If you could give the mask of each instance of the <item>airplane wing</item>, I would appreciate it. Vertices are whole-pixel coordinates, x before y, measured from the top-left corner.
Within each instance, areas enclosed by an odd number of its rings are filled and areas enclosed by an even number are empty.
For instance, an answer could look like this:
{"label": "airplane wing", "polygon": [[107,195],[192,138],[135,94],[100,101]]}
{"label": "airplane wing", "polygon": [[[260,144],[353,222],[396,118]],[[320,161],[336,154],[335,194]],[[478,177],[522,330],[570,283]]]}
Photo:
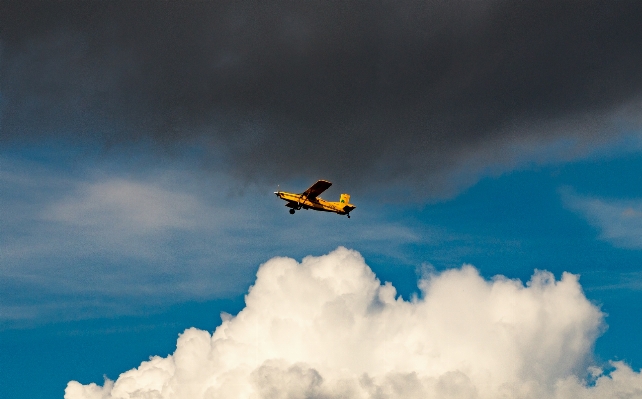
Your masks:
{"label": "airplane wing", "polygon": [[333,183],[323,180],[319,180],[309,188],[301,194],[311,200],[317,199],[315,198],[328,189]]}

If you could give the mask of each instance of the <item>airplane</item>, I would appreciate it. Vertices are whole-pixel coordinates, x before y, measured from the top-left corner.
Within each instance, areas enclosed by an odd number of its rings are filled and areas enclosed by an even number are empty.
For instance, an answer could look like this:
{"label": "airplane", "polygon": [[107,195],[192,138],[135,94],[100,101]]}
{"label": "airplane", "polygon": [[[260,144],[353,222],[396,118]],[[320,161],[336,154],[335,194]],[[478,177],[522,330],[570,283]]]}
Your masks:
{"label": "airplane", "polygon": [[330,187],[333,183],[323,180],[319,180],[301,194],[278,191],[274,192],[276,196],[286,201],[285,206],[291,208],[289,213],[294,214],[296,210],[304,209],[306,210],[310,209],[319,211],[332,212],[341,215],[346,215],[350,219],[350,212],[357,207],[349,203],[350,198],[350,194],[341,194],[339,202],[333,202],[324,200],[318,196]]}

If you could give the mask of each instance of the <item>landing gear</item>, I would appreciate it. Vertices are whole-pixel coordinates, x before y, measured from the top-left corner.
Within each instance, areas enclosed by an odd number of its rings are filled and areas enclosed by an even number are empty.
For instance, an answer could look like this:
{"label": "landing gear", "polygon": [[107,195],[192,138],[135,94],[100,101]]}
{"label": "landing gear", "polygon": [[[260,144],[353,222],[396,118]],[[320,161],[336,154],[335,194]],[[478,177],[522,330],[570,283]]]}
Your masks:
{"label": "landing gear", "polygon": [[290,209],[289,212],[290,214],[294,214],[295,212],[295,210],[294,209]]}
{"label": "landing gear", "polygon": [[351,215],[347,214],[347,217],[350,218],[350,216]]}

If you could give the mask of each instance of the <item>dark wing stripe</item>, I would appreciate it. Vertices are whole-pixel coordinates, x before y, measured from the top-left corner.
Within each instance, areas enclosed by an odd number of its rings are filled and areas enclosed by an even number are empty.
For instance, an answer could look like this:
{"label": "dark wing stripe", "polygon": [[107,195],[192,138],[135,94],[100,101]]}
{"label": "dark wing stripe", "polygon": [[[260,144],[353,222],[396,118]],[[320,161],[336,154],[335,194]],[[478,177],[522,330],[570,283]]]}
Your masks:
{"label": "dark wing stripe", "polygon": [[302,194],[303,196],[308,198],[309,199],[314,199],[319,195],[328,189],[328,188],[333,184],[329,182],[324,180],[319,180],[304,192]]}

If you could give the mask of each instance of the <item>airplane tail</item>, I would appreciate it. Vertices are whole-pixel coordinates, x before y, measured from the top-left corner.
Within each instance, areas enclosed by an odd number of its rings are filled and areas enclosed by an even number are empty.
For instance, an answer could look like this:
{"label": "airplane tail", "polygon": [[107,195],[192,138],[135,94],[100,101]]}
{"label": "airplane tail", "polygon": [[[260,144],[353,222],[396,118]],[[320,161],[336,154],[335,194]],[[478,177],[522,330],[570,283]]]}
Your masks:
{"label": "airplane tail", "polygon": [[340,199],[340,203],[349,204],[350,198],[350,196],[351,195],[343,193],[345,194],[341,194]]}

